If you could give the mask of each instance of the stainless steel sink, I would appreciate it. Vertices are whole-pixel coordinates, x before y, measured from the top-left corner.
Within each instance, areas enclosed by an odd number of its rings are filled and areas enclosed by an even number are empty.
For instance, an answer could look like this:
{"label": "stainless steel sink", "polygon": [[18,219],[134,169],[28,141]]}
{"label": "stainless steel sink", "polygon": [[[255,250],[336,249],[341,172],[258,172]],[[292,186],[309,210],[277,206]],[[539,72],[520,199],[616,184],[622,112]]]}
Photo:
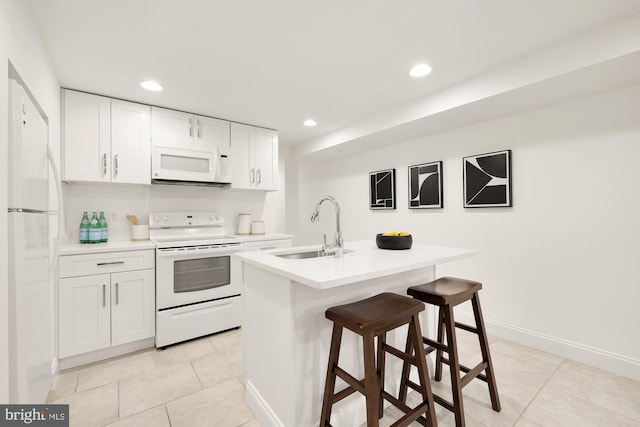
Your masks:
{"label": "stainless steel sink", "polygon": [[[276,256],[287,259],[305,259],[327,257],[331,257],[335,255],[331,253],[326,253],[322,251],[315,250],[313,251],[297,252],[293,253],[273,254]],[[353,250],[344,249],[343,254],[353,253]]]}

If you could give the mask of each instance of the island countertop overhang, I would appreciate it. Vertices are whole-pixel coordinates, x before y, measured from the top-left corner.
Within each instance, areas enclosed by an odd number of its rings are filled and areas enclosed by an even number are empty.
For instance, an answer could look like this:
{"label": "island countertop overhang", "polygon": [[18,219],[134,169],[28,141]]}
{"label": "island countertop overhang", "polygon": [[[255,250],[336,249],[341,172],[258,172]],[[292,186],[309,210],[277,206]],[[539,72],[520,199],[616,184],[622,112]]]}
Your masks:
{"label": "island countertop overhang", "polygon": [[327,289],[351,284],[375,278],[383,277],[444,263],[477,255],[477,250],[414,243],[411,249],[405,250],[385,250],[377,248],[375,241],[357,241],[345,243],[345,248],[355,251],[338,258],[332,256],[319,258],[301,259],[285,259],[275,255],[279,254],[317,250],[321,249],[319,245],[262,251],[240,252],[234,255],[241,261],[288,278],[298,283],[317,289]]}

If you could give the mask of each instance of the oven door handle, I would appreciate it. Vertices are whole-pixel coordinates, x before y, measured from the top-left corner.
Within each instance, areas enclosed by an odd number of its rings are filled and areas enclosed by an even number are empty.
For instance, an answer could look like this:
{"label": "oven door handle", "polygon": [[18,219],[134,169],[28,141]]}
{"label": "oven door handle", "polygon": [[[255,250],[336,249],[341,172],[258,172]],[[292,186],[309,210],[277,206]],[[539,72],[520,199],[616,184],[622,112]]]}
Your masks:
{"label": "oven door handle", "polygon": [[211,249],[191,250],[166,250],[156,249],[156,256],[159,258],[186,259],[192,259],[210,257],[218,257],[229,256],[241,251],[240,247],[238,246],[232,248]]}

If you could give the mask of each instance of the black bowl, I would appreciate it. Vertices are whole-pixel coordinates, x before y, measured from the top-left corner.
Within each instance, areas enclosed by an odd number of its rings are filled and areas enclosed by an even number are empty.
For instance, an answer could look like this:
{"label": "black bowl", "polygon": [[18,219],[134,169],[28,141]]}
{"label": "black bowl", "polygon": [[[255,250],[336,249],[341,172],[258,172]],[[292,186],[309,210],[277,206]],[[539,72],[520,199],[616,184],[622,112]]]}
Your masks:
{"label": "black bowl", "polygon": [[384,249],[399,250],[410,249],[412,245],[412,235],[404,236],[385,236],[382,234],[376,234],[376,243],[379,249]]}

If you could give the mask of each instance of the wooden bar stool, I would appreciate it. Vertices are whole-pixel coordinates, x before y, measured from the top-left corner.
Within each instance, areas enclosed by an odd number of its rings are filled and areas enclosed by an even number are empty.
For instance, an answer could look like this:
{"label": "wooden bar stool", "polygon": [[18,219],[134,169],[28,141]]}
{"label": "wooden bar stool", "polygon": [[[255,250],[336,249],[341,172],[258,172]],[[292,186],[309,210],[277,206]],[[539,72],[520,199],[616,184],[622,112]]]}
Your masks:
{"label": "wooden bar stool", "polygon": [[[455,414],[456,426],[461,427],[465,425],[462,390],[472,379],[477,378],[487,382],[493,410],[499,412],[501,408],[482,314],[479,300],[478,291],[482,288],[482,284],[478,282],[449,277],[443,277],[431,282],[408,288],[407,293],[414,298],[439,307],[437,334],[437,342],[423,336],[423,343],[428,345],[425,349],[426,355],[436,350],[436,367],[434,379],[439,382],[442,377],[442,369],[443,363],[449,365],[451,378],[453,402],[448,401],[434,393],[434,401]],[[474,333],[478,336],[483,360],[476,366],[471,369],[461,364],[458,355],[455,327]],[[454,321],[454,306],[469,300],[472,304],[476,327]],[[419,390],[419,386],[411,382],[408,375],[410,366],[405,363],[403,370],[399,396],[402,401],[406,401],[407,387]],[[443,357],[443,352],[447,352],[448,358]],[[460,370],[466,374],[462,378]],[[444,338],[446,332],[446,344]],[[407,352],[411,353],[408,347]]]}
{"label": "wooden bar stool", "polygon": [[[406,426],[415,421],[423,425],[437,427],[437,422],[435,417],[434,402],[428,375],[424,350],[421,344],[422,338],[418,314],[425,309],[423,304],[411,298],[391,293],[383,293],[372,297],[352,303],[328,308],[325,313],[326,317],[334,321],[320,423],[320,427],[331,427],[330,418],[333,405],[356,391],[362,393],[366,399],[367,427],[378,427],[383,414],[383,400],[385,399],[404,412],[404,416],[394,423],[393,427]],[[417,366],[421,386],[415,385],[416,389],[422,394],[423,402],[413,409],[384,390],[385,356],[387,352],[401,359],[406,363]],[[358,380],[338,366],[343,327],[363,337],[364,369],[364,380]],[[386,343],[386,333],[405,324],[409,324],[409,338],[412,343],[411,347],[418,350],[415,355],[407,354]],[[335,394],[336,376],[347,382],[348,387]],[[375,347],[375,337],[377,337],[377,351]]]}

